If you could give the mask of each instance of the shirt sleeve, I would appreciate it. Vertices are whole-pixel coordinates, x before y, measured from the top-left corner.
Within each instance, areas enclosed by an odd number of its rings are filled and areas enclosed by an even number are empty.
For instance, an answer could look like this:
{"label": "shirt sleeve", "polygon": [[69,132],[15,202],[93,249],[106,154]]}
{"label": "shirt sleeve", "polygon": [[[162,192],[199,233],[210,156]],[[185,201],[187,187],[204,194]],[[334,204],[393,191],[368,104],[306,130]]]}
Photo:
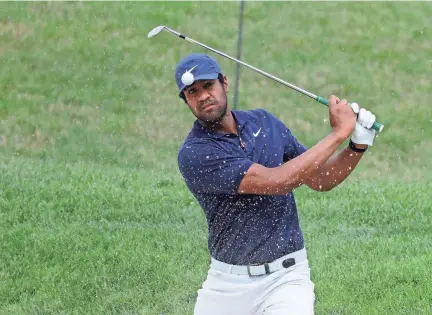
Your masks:
{"label": "shirt sleeve", "polygon": [[286,162],[297,157],[298,156],[307,151],[307,148],[301,143],[298,140],[285,125],[285,124],[273,115],[270,113],[266,113],[271,116],[282,138],[284,146],[284,154],[283,161]]}
{"label": "shirt sleeve", "polygon": [[284,144],[284,162],[288,161],[295,158],[300,155],[307,151],[307,149],[304,145],[300,143],[296,137],[291,133],[289,129],[286,128],[286,132],[283,133],[283,137],[285,137]]}
{"label": "shirt sleeve", "polygon": [[191,192],[199,194],[205,193],[212,194],[238,194],[238,188],[245,174],[253,162],[246,157],[236,155],[233,153],[228,153],[222,149],[212,144],[193,144],[188,146],[184,146],[180,151],[178,157],[178,161],[179,169],[186,182]]}

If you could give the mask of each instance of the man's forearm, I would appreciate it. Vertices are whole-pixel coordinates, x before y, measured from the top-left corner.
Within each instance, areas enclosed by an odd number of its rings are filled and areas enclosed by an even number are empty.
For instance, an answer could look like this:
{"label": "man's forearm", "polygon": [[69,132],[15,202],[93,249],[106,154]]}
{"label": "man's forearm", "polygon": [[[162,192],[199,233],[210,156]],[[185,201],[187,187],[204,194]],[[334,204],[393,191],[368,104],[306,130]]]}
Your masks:
{"label": "man's forearm", "polygon": [[337,149],[344,140],[343,136],[333,132],[314,146],[302,154],[278,167],[270,168],[254,163],[248,170],[240,184],[238,189],[239,193],[246,194],[279,195],[284,195],[307,182],[311,175],[321,168]]}
{"label": "man's forearm", "polygon": [[332,156],[322,165],[320,169],[311,175],[308,181],[308,186],[318,191],[327,191],[335,187],[345,180],[355,168],[362,157],[363,153],[359,153],[355,152],[348,147],[347,147],[342,150],[336,154]]}
{"label": "man's forearm", "polygon": [[[339,145],[343,142],[343,138],[334,133],[332,133],[307,151],[294,159],[289,161],[281,166],[274,169],[273,168],[274,174],[273,178],[274,182],[278,183],[281,191],[288,192],[304,184],[310,176],[320,169],[337,149]],[[272,186],[278,186],[277,184]]]}

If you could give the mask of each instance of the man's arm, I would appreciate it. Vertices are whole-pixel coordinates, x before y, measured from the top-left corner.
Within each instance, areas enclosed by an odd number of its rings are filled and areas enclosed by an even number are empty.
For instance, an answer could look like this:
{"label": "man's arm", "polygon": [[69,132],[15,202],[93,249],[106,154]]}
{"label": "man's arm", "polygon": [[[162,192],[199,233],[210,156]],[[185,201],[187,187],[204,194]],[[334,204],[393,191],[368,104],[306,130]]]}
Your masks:
{"label": "man's arm", "polygon": [[[328,191],[337,186],[347,178],[357,165],[363,154],[355,152],[348,147],[347,147],[331,157],[321,166],[321,168],[305,181],[306,185],[317,191]],[[359,149],[368,147],[365,145],[356,145]]]}
{"label": "man's arm", "polygon": [[275,168],[268,168],[255,163],[248,170],[241,182],[238,188],[238,192],[242,194],[284,195],[305,183],[312,175],[318,171],[337,149],[340,145],[353,131],[356,123],[356,116],[345,99],[341,101],[335,96],[329,97],[329,114],[330,122],[333,132],[310,149],[302,154],[280,166]]}
{"label": "man's arm", "polygon": [[[337,154],[329,158],[318,171],[311,176],[306,182],[309,187],[317,191],[328,191],[337,186],[347,178],[357,165],[363,154],[354,151],[347,147]],[[375,135],[375,130],[370,129],[376,118],[371,112],[364,109],[360,109],[358,103],[352,103],[351,106],[354,112],[358,114],[356,125],[351,139],[357,149],[367,149],[367,147],[372,145]]]}
{"label": "man's arm", "polygon": [[339,133],[333,132],[310,149],[304,153],[278,167],[272,168],[268,168],[255,163],[250,167],[239,185],[238,192],[242,194],[280,195],[284,195],[305,183],[313,174],[317,172],[336,150],[346,137],[342,136]]}

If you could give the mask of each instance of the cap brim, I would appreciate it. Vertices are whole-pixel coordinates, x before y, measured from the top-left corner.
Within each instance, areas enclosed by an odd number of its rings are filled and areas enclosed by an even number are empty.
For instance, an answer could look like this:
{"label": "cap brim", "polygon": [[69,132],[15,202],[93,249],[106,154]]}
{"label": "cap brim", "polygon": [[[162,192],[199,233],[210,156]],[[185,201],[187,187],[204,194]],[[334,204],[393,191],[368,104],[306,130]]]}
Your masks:
{"label": "cap brim", "polygon": [[195,77],[194,78],[194,82],[198,80],[210,80],[217,79],[218,75],[218,73],[211,73],[209,74],[205,74],[199,75]]}
{"label": "cap brim", "polygon": [[[204,74],[196,76],[194,76],[194,81],[191,85],[194,83],[199,80],[213,80],[218,78],[219,73],[215,72],[214,73]],[[188,87],[186,86],[188,85],[182,85],[181,89],[179,93],[179,95],[183,92],[184,88]],[[189,84],[188,86],[190,86]]]}

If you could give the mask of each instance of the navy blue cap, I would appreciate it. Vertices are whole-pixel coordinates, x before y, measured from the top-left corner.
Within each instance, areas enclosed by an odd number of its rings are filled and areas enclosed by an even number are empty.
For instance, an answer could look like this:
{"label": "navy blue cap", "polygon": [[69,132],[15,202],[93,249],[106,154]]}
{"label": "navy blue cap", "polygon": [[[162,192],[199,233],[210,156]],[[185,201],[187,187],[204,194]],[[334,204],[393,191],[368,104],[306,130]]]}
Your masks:
{"label": "navy blue cap", "polygon": [[186,72],[190,72],[193,76],[193,81],[190,85],[197,80],[210,80],[218,78],[218,74],[222,74],[221,70],[216,60],[209,55],[197,53],[193,53],[185,57],[177,64],[175,74],[176,83],[180,94],[187,85],[182,82],[182,77]]}

